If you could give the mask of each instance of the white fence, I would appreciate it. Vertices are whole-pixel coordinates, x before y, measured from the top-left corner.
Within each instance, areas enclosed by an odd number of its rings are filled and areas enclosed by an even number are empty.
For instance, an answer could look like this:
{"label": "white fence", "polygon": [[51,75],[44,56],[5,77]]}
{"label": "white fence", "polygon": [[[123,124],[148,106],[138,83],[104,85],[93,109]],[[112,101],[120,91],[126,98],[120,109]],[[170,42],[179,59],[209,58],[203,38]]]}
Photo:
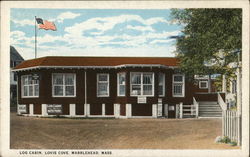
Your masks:
{"label": "white fence", "polygon": [[237,111],[224,110],[223,112],[222,129],[222,135],[225,136],[229,137],[231,140],[237,142],[238,145],[241,145],[241,117],[238,113]]}

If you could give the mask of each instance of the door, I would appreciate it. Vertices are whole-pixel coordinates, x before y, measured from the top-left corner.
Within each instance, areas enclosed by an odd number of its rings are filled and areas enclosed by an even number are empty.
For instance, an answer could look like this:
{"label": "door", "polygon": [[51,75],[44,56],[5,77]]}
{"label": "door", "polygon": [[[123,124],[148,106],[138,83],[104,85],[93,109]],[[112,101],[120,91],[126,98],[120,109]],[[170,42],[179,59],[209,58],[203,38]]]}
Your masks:
{"label": "door", "polygon": [[164,116],[168,118],[168,104],[165,104],[164,107]]}
{"label": "door", "polygon": [[168,108],[168,118],[175,118],[175,106],[173,105],[169,105]]}

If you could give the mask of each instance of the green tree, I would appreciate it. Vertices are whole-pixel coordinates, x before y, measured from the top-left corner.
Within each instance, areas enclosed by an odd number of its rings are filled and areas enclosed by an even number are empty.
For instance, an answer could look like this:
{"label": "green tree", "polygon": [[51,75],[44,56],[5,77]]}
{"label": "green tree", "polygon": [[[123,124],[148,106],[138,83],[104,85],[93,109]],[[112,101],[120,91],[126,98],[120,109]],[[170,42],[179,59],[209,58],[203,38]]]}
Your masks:
{"label": "green tree", "polygon": [[208,75],[216,73],[223,74],[230,74],[234,72],[234,69],[230,68],[229,65],[230,63],[238,61],[238,57],[235,51],[241,52],[242,42],[242,9],[172,9],[171,11],[172,21],[177,23],[183,25],[182,35],[177,38],[176,48],[176,52],[177,56],[180,60],[180,66],[182,71],[188,76],[194,76],[195,74],[202,75]]}

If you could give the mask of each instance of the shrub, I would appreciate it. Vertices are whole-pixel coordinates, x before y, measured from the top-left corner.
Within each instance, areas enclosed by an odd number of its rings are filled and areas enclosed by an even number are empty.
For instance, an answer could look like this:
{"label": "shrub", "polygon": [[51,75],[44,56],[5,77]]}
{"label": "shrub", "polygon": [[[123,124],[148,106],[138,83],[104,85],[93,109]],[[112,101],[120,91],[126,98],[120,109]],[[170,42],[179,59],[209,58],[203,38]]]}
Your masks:
{"label": "shrub", "polygon": [[229,144],[232,146],[237,146],[237,142],[233,141]]}
{"label": "shrub", "polygon": [[230,143],[231,141],[229,137],[225,136],[224,138],[223,136],[222,143]]}

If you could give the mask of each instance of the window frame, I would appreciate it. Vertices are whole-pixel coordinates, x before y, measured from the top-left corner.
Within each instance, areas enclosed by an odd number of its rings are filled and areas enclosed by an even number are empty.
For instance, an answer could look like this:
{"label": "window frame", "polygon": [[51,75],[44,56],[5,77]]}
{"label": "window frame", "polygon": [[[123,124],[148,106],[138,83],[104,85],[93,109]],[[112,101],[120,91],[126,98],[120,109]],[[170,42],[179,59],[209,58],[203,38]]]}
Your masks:
{"label": "window frame", "polygon": [[[185,97],[185,75],[183,74],[173,74],[172,77],[172,96],[175,97]],[[177,84],[182,83],[182,88],[183,86],[182,91],[182,95],[176,95],[174,92],[174,88],[175,84],[179,83]],[[182,82],[180,82],[174,81],[174,77],[176,76],[182,76]]]}
{"label": "window frame", "polygon": [[[154,88],[155,90],[154,84],[155,80],[154,82],[154,72],[130,72],[130,96],[133,97],[143,96],[148,97],[154,97],[155,93]],[[143,95],[143,85],[150,85],[148,84],[143,84],[143,75],[146,74],[152,74],[152,95]],[[136,85],[137,84],[132,84],[132,74],[140,74],[141,83],[140,84],[141,90],[141,94],[139,95],[132,95],[132,85]],[[137,85],[139,85],[138,83]]]}
{"label": "window frame", "polygon": [[[199,88],[202,89],[208,89],[208,81],[202,80],[203,81],[199,81]],[[205,82],[206,83],[206,87],[201,87],[201,84]]]}
{"label": "window frame", "polygon": [[[40,94],[40,83],[39,79],[37,84],[34,84],[34,81],[36,81],[32,79],[32,84],[25,85],[24,85],[23,80],[24,82],[24,77],[28,77],[30,76],[32,77],[32,75],[30,74],[26,75],[22,75],[21,78],[21,97],[24,98],[38,98]],[[28,95],[26,96],[24,96],[24,86],[26,86],[28,87]],[[31,96],[29,95],[30,91],[29,90],[29,86],[30,86],[32,85],[33,95]],[[35,85],[38,85],[38,95],[35,95]]]}
{"label": "window frame", "polygon": [[[109,73],[98,73],[97,76],[96,84],[97,82],[97,88],[95,89],[97,89],[96,93],[97,97],[109,97],[110,95],[110,86],[109,88],[110,84],[110,78]],[[107,88],[107,95],[100,95],[98,94],[99,86],[99,75],[107,75],[107,81],[103,81],[100,83],[108,83]]]}
{"label": "window frame", "polygon": [[[76,97],[76,74],[74,73],[52,73],[52,97]],[[63,95],[55,95],[54,90],[54,85],[55,87],[54,82],[54,75],[57,74],[62,74],[63,76],[63,85],[62,83],[63,89]],[[68,85],[65,84],[65,74],[73,74],[74,76],[74,95],[66,95],[66,88],[64,88]]]}
{"label": "window frame", "polygon": [[159,78],[161,74],[162,74],[163,78],[163,86],[162,84],[163,88],[163,94],[161,95],[158,94],[159,97],[164,97],[165,95],[166,90],[165,89],[166,82],[165,81],[165,75],[166,77],[165,73],[162,73],[163,72],[159,73],[158,78],[158,91],[159,89],[159,85],[160,87],[159,82]]}
{"label": "window frame", "polygon": [[[126,96],[126,73],[124,72],[119,72],[121,73],[117,73],[117,96],[122,97]],[[125,92],[124,95],[121,95],[120,92],[120,86],[123,84],[120,84],[120,77],[118,76],[123,75],[124,75],[125,79],[125,85],[124,83],[125,88]]]}

